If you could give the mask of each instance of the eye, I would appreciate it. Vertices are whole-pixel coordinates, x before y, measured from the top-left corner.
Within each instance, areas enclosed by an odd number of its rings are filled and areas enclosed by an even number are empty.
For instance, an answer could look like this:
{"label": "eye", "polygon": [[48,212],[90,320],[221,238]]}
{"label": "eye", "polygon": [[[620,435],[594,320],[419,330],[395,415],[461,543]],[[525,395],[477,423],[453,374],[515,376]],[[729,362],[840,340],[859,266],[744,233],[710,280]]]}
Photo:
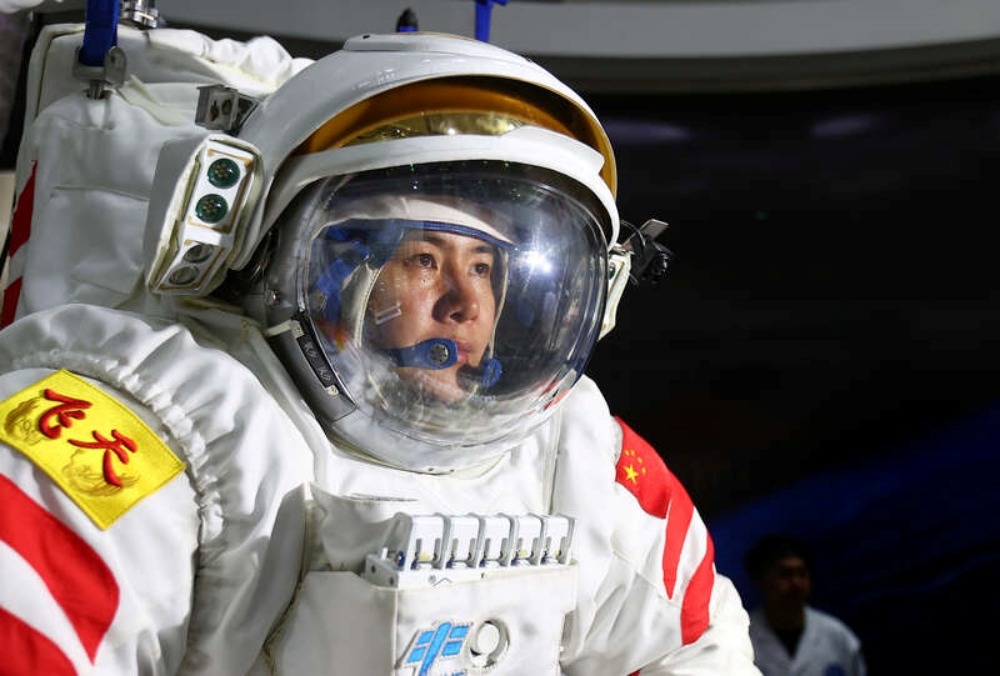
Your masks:
{"label": "eye", "polygon": [[411,256],[408,260],[409,263],[416,265],[422,268],[436,268],[436,262],[434,256],[429,253],[419,253]]}
{"label": "eye", "polygon": [[485,262],[481,262],[473,264],[473,273],[477,276],[483,277],[487,277],[490,275],[491,265]]}

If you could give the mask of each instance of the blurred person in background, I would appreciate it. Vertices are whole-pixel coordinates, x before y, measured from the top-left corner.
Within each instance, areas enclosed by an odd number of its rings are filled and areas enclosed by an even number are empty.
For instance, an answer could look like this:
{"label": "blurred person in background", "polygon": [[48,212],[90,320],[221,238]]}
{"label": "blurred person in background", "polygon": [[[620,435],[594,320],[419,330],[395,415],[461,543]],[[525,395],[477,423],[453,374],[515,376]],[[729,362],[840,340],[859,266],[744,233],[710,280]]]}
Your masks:
{"label": "blurred person in background", "polygon": [[804,541],[794,536],[782,534],[767,534],[758,539],[745,555],[745,570],[761,594],[762,604],[751,611],[750,637],[755,651],[755,662],[765,676],[866,676],[866,667],[859,639],[847,625],[838,618],[809,606],[815,557],[811,547]]}

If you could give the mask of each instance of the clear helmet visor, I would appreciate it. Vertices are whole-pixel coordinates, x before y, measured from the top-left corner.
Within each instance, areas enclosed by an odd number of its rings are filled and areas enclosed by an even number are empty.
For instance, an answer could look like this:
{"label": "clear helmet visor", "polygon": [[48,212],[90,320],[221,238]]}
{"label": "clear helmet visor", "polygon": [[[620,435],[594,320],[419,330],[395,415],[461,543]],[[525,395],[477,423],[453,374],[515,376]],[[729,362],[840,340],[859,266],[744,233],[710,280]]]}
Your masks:
{"label": "clear helmet visor", "polygon": [[283,242],[269,281],[277,296],[296,300],[273,307],[269,321],[280,321],[294,315],[322,354],[307,359],[312,370],[327,368],[335,374],[338,395],[352,402],[351,411],[331,421],[330,429],[355,447],[395,465],[428,471],[447,471],[500,453],[544,419],[549,405],[579,379],[596,340],[602,316],[607,269],[603,211],[584,189],[552,172],[501,162],[457,162],[378,171],[328,179],[301,196],[291,214],[295,226],[281,224]]}

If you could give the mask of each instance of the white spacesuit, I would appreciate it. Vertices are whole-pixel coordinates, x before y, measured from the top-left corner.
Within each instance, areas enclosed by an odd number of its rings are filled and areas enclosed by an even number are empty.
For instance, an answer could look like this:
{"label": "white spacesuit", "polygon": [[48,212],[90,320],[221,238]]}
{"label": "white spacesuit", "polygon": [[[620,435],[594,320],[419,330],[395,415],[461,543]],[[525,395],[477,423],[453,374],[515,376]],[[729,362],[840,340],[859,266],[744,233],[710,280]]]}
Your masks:
{"label": "white spacesuit", "polygon": [[26,130],[18,161],[18,198],[8,246],[0,352],[0,567],[0,644],[14,673],[215,674],[754,674],[746,613],[732,584],[714,569],[712,540],[685,491],[650,446],[613,415],[584,368],[597,339],[610,328],[635,249],[618,241],[614,155],[601,125],[580,97],[539,66],[498,48],[463,38],[417,33],[360,36],[316,63],[292,59],[272,41],[213,41],[189,31],[122,28],[104,68],[74,68],[81,28],[57,25],[44,31],[32,57]]}

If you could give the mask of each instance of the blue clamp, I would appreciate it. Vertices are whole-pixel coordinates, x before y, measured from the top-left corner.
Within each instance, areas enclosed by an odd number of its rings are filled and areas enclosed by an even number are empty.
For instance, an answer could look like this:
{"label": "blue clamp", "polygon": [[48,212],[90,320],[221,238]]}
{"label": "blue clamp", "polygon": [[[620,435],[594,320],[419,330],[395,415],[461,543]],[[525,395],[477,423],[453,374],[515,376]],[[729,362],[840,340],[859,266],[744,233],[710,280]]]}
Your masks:
{"label": "blue clamp", "polygon": [[432,370],[438,370],[447,368],[457,363],[458,353],[457,344],[453,340],[442,338],[432,338],[412,346],[403,348],[384,350],[400,367],[414,367]]}
{"label": "blue clamp", "polygon": [[492,6],[495,4],[506,5],[508,0],[475,0],[476,4],[476,10],[475,39],[485,42],[489,41],[490,26]]}
{"label": "blue clamp", "polygon": [[117,46],[117,29],[121,6],[119,0],[88,0],[85,12],[85,29],[81,45],[77,48],[75,61],[72,70],[74,76],[89,83],[87,97],[94,99],[102,99],[110,88],[120,87],[126,79],[126,56],[124,50]]}
{"label": "blue clamp", "polygon": [[87,0],[85,11],[85,29],[82,44],[78,54],[78,60],[84,66],[96,68],[103,68],[105,64],[105,57],[110,50],[117,45],[117,31],[120,9],[120,0]]}

